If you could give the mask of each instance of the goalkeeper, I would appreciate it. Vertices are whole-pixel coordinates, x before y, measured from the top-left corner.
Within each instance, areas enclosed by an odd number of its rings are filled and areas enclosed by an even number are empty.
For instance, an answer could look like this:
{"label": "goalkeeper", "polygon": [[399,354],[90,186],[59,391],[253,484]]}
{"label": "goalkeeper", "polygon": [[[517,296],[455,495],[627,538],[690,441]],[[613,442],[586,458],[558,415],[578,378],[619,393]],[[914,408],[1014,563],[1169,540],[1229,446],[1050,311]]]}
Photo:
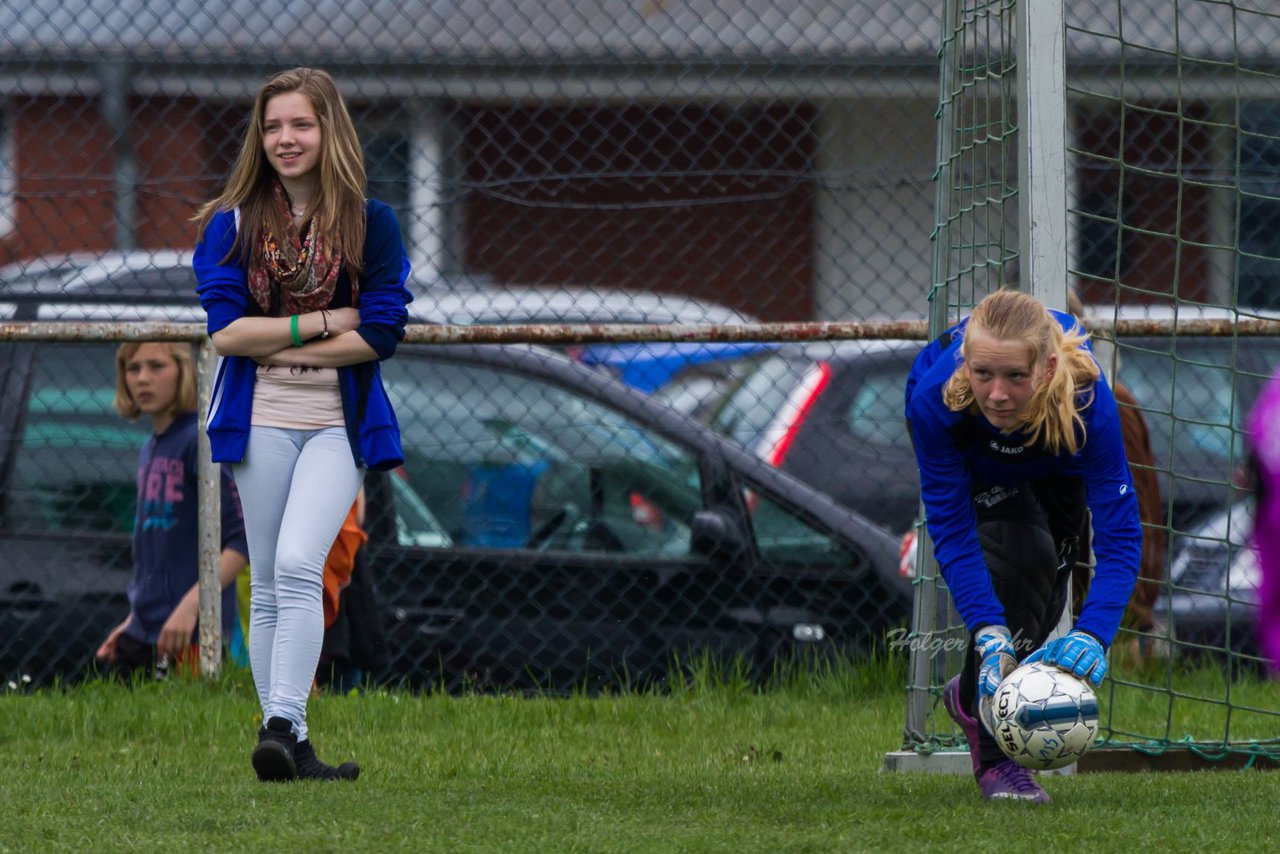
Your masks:
{"label": "goalkeeper", "polygon": [[[906,416],[916,452],[927,525],[943,576],[971,638],[963,671],[944,687],[944,706],[965,734],[983,798],[1050,802],[1031,771],[1006,758],[989,732],[979,724],[979,710],[1018,661],[1043,660],[1100,686],[1107,670],[1106,651],[1116,633],[1135,584],[1142,542],[1137,500],[1124,450],[1117,406],[1083,333],[1070,315],[1048,310],[1030,294],[1002,289],[981,300],[970,316],[923,350],[911,369],[906,388]],[[1063,637],[1045,643],[1063,611],[1072,570],[1089,541],[1090,525],[1097,572],[1073,630]]]}

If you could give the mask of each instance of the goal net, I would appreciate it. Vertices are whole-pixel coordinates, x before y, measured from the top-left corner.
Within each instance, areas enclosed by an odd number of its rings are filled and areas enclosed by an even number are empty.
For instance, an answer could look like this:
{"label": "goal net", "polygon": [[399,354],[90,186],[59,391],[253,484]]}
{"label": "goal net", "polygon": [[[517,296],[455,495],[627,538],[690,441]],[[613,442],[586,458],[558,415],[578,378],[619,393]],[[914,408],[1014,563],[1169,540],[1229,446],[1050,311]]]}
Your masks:
{"label": "goal net", "polygon": [[[1100,693],[1104,747],[1126,750],[1095,751],[1085,762],[1175,763],[1195,759],[1247,764],[1277,759],[1280,700],[1266,675],[1253,632],[1259,570],[1249,547],[1251,497],[1245,485],[1244,420],[1266,377],[1280,361],[1280,338],[1242,336],[1241,320],[1274,319],[1280,306],[1280,66],[1271,47],[1280,36],[1280,9],[1261,0],[1098,0],[1028,4],[948,0],[943,11],[931,329],[939,331],[1013,276],[1052,305],[1064,308],[1068,289],[1078,296],[1107,375],[1127,387],[1149,433],[1150,457],[1130,461],[1143,505],[1144,545],[1142,577],[1110,654],[1111,674]],[[943,760],[964,746],[940,704],[941,685],[961,667],[966,635],[924,542],[918,561],[904,751]]]}

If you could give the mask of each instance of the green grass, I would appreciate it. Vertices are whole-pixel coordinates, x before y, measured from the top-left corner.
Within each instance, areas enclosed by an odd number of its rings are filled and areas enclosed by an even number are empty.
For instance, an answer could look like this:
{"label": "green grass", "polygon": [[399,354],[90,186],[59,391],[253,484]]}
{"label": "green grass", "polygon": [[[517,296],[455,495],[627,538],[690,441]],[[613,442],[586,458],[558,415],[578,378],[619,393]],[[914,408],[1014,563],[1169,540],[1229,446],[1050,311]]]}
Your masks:
{"label": "green grass", "polygon": [[1112,741],[1138,744],[1156,742],[1246,743],[1254,740],[1271,742],[1272,752],[1280,748],[1280,684],[1255,677],[1227,678],[1223,669],[1206,665],[1197,667],[1173,666],[1157,661],[1144,668],[1121,668],[1103,687],[1100,697]]}
{"label": "green grass", "polygon": [[230,673],[215,685],[176,681],[128,688],[100,683],[28,696],[0,695],[0,805],[0,850],[125,850],[759,851],[952,850],[1007,847],[1023,836],[1039,851],[1113,850],[1152,845],[1260,850],[1269,845],[1280,777],[1254,770],[1154,775],[1093,774],[1045,778],[1052,807],[982,803],[971,778],[881,772],[882,757],[900,745],[904,703],[901,666],[883,662],[864,668],[838,668],[816,676],[786,673],[769,692],[757,692],[734,674],[707,669],[666,695],[548,698],[415,696],[398,692],[316,697],[309,708],[311,729],[322,758],[360,760],[363,774],[356,784],[257,784],[247,760],[258,724],[256,698],[245,673]]}

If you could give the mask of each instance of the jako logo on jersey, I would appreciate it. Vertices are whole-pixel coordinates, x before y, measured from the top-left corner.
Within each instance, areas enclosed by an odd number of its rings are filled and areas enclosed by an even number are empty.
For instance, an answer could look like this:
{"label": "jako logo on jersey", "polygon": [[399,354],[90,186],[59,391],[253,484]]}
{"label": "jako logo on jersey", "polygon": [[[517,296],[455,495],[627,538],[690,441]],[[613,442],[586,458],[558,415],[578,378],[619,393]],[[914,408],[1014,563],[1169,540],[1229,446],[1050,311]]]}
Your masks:
{"label": "jako logo on jersey", "polygon": [[989,444],[989,448],[1002,454],[1013,455],[1022,454],[1025,450],[1025,446],[1007,446],[1002,444],[995,440],[991,440]]}
{"label": "jako logo on jersey", "polygon": [[1120,487],[1119,494],[1123,495],[1127,494],[1128,490],[1127,484]]}

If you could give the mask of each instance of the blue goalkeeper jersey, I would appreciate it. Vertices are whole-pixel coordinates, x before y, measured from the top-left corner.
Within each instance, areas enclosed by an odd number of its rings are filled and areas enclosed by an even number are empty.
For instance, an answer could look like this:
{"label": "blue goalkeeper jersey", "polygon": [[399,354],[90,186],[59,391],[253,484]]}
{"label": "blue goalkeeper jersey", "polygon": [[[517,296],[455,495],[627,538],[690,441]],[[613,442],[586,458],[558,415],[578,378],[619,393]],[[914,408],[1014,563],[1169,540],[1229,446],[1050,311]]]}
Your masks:
{"label": "blue goalkeeper jersey", "polygon": [[[970,632],[989,624],[1007,624],[977,535],[977,520],[971,492],[974,482],[1009,486],[1051,475],[1075,476],[1084,482],[1091,519],[1096,571],[1076,628],[1088,632],[1109,646],[1118,629],[1138,574],[1142,537],[1137,500],[1124,450],[1117,403],[1104,377],[1077,398],[1086,438],[1077,453],[1052,454],[1019,431],[1004,434],[979,413],[950,411],[943,402],[943,387],[963,360],[961,349],[965,320],[923,350],[914,363],[907,382],[905,413],[913,438],[928,529],[939,565],[958,611]],[[1051,312],[1067,331],[1076,326],[1073,316]]]}

